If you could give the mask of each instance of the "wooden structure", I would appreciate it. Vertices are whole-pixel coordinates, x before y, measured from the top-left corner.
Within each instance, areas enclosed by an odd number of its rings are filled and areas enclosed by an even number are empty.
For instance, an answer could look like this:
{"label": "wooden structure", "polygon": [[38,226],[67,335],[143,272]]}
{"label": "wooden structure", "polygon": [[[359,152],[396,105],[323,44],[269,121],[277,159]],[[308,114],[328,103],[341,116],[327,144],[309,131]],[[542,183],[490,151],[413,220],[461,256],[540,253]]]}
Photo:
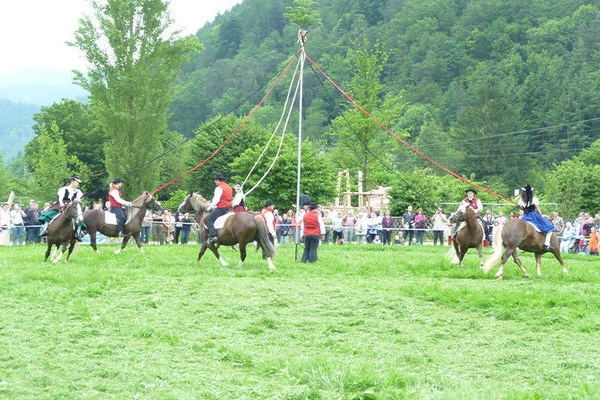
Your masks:
{"label": "wooden structure", "polygon": [[[381,211],[389,208],[391,197],[389,194],[391,187],[386,187],[380,186],[376,189],[369,191],[364,191],[363,184],[363,175],[362,171],[358,171],[357,178],[357,191],[351,191],[351,178],[348,170],[338,171],[336,190],[339,195],[335,199],[334,208],[346,210],[352,208],[352,197],[357,195],[358,199],[357,204],[359,208],[364,207],[371,211]],[[342,182],[345,182],[344,190],[342,193]],[[340,193],[342,196],[340,199]]]}

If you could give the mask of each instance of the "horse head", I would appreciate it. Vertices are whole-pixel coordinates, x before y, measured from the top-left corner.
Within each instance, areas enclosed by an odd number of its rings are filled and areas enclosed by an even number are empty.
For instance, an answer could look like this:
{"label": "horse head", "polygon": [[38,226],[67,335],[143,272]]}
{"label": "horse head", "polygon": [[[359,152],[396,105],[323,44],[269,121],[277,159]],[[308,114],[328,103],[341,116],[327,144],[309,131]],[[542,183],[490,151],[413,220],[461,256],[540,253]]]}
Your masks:
{"label": "horse head", "polygon": [[83,210],[81,202],[79,200],[75,200],[71,202],[70,202],[67,207],[65,211],[65,217],[70,219],[74,219],[78,222],[84,221],[83,220]]}
{"label": "horse head", "polygon": [[449,219],[449,222],[453,223],[453,224],[461,222],[465,220],[465,214],[463,211],[459,210],[451,215]]}
{"label": "horse head", "polygon": [[148,209],[154,211],[158,211],[162,209],[161,206],[160,202],[153,197],[149,192],[145,192],[137,199],[141,199],[141,201],[142,205],[146,207],[146,209]]}
{"label": "horse head", "polygon": [[178,208],[178,213],[193,212],[197,213],[204,212],[208,207],[208,203],[204,197],[199,194],[195,192],[190,192],[183,201]]}

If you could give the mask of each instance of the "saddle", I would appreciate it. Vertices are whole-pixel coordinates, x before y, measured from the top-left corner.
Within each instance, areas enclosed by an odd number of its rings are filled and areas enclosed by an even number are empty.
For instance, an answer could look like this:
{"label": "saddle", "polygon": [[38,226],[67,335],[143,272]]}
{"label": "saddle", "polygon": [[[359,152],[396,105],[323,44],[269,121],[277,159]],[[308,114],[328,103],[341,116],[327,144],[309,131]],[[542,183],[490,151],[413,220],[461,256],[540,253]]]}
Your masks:
{"label": "saddle", "polygon": [[[236,213],[232,211],[229,212],[219,217],[215,220],[214,227],[216,229],[220,229],[224,227],[225,223],[228,218]],[[208,228],[205,223],[204,222],[204,227],[207,228]]]}

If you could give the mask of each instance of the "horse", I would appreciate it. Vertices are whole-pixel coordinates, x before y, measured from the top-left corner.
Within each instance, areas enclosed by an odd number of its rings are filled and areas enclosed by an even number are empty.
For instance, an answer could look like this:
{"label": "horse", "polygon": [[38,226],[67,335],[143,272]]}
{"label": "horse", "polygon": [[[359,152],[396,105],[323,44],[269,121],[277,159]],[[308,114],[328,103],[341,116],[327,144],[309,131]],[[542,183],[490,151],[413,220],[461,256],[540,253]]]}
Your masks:
{"label": "horse", "polygon": [[[61,259],[68,246],[68,251],[66,259],[68,261],[76,242],[76,229],[75,224],[83,220],[82,206],[80,200],[74,200],[68,204],[62,212],[50,222],[46,232],[47,242],[48,246],[45,255],[44,261],[47,261],[53,245],[56,245],[56,251],[52,258],[52,262],[55,263]],[[62,244],[62,251],[59,250]]]}
{"label": "horse", "polygon": [[[143,254],[142,242],[140,236],[141,226],[147,210],[160,210],[160,203],[153,198],[148,192],[146,192],[132,202],[134,206],[129,210],[127,221],[124,228],[124,237],[120,248],[115,250],[115,254],[119,254],[126,246],[130,238],[133,236],[139,249]],[[105,215],[108,211],[104,211],[99,209],[93,209],[91,210],[86,210],[83,216],[86,229],[90,236],[90,243],[95,252],[97,251],[96,238],[97,231],[105,235],[111,237],[118,237],[118,225],[106,224]]]}
{"label": "horse", "polygon": [[[248,243],[255,241],[262,250],[263,256],[267,261],[268,269],[273,272],[276,268],[272,259],[276,253],[275,247],[268,236],[266,221],[262,215],[257,215],[247,212],[239,212],[228,217],[223,227],[218,230],[217,241],[218,245],[232,246],[239,243],[240,260],[238,266],[242,266],[247,256],[246,247]],[[223,267],[228,266],[228,263],[220,256],[217,245],[205,243],[208,237],[208,231],[204,225],[204,220],[207,215],[208,201],[198,193],[191,192],[184,200],[178,209],[179,213],[194,211],[196,220],[201,228],[200,234],[204,242],[200,250],[197,261],[201,260],[207,248],[211,250]]]}
{"label": "horse", "polygon": [[518,255],[517,248],[527,252],[532,252],[535,256],[538,277],[542,275],[541,266],[541,256],[547,252],[551,252],[558,261],[562,268],[564,274],[568,273],[561,256],[559,249],[559,242],[555,233],[553,233],[550,241],[551,249],[544,248],[545,237],[545,233],[538,232],[531,224],[520,219],[511,219],[502,226],[497,227],[494,231],[493,240],[494,253],[486,262],[483,268],[484,272],[488,272],[501,260],[500,266],[496,275],[497,280],[503,278],[504,265],[511,256],[526,278],[530,276],[529,272],[525,269]]}
{"label": "horse", "polygon": [[477,216],[471,207],[467,207],[466,210],[460,210],[451,216],[449,222],[454,223],[465,222],[465,226],[456,233],[453,239],[453,248],[451,248],[448,255],[452,257],[454,263],[462,266],[463,259],[467,252],[471,248],[476,248],[480,259],[480,266],[483,266],[483,259],[482,244],[484,236],[484,232],[483,228],[479,222]]}

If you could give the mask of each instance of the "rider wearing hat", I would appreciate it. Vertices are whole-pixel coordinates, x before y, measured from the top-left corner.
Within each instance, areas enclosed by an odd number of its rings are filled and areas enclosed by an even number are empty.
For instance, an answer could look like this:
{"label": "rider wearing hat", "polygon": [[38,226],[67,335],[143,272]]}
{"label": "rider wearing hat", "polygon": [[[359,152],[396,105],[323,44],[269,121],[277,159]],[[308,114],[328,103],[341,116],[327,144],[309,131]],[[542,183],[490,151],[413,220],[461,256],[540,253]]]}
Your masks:
{"label": "rider wearing hat", "polygon": [[234,185],[235,195],[232,200],[233,212],[238,213],[247,211],[246,205],[245,202],[245,195],[243,191],[243,187],[239,184]]}
{"label": "rider wearing hat", "polygon": [[276,236],[276,231],[275,229],[276,225],[276,221],[275,216],[273,211],[274,211],[275,206],[273,201],[266,201],[265,206],[261,213],[265,219],[270,237],[270,238],[273,243]]}
{"label": "rider wearing hat", "polygon": [[[469,188],[465,190],[467,197],[462,200],[458,207],[457,211],[466,212],[467,208],[471,208],[475,213],[478,218],[483,209],[482,202],[476,196],[477,193],[475,189]],[[461,222],[461,226],[457,226],[455,223],[452,227],[452,238],[455,238],[456,234],[461,228],[463,224]]]}
{"label": "rider wearing hat", "polygon": [[120,190],[124,183],[124,180],[121,178],[115,178],[112,182],[109,189],[108,199],[110,206],[110,212],[116,215],[118,226],[118,236],[123,236],[124,229],[126,218],[123,206],[132,206],[132,203],[123,199]]}
{"label": "rider wearing hat", "polygon": [[214,194],[208,209],[213,211],[205,218],[205,223],[208,229],[209,235],[206,243],[210,244],[217,241],[217,233],[214,224],[217,218],[225,214],[231,210],[232,206],[233,189],[225,182],[225,177],[221,174],[217,174],[214,178],[215,187]]}
{"label": "rider wearing hat", "polygon": [[[67,180],[66,185],[58,189],[57,194],[57,201],[49,207],[46,211],[42,212],[39,218],[44,224],[41,229],[40,237],[47,235],[48,224],[71,202],[75,200],[80,200],[83,198],[83,194],[79,188],[81,180],[78,176],[74,175]],[[80,242],[83,235],[82,232],[83,223],[78,223],[76,227],[76,237]]]}
{"label": "rider wearing hat", "polygon": [[518,202],[519,207],[523,210],[524,214],[522,220],[532,223],[542,232],[546,234],[544,246],[544,250],[551,250],[552,248],[550,243],[554,226],[550,221],[541,215],[539,208],[539,199],[533,195],[533,188],[529,184],[520,189],[521,198]]}

